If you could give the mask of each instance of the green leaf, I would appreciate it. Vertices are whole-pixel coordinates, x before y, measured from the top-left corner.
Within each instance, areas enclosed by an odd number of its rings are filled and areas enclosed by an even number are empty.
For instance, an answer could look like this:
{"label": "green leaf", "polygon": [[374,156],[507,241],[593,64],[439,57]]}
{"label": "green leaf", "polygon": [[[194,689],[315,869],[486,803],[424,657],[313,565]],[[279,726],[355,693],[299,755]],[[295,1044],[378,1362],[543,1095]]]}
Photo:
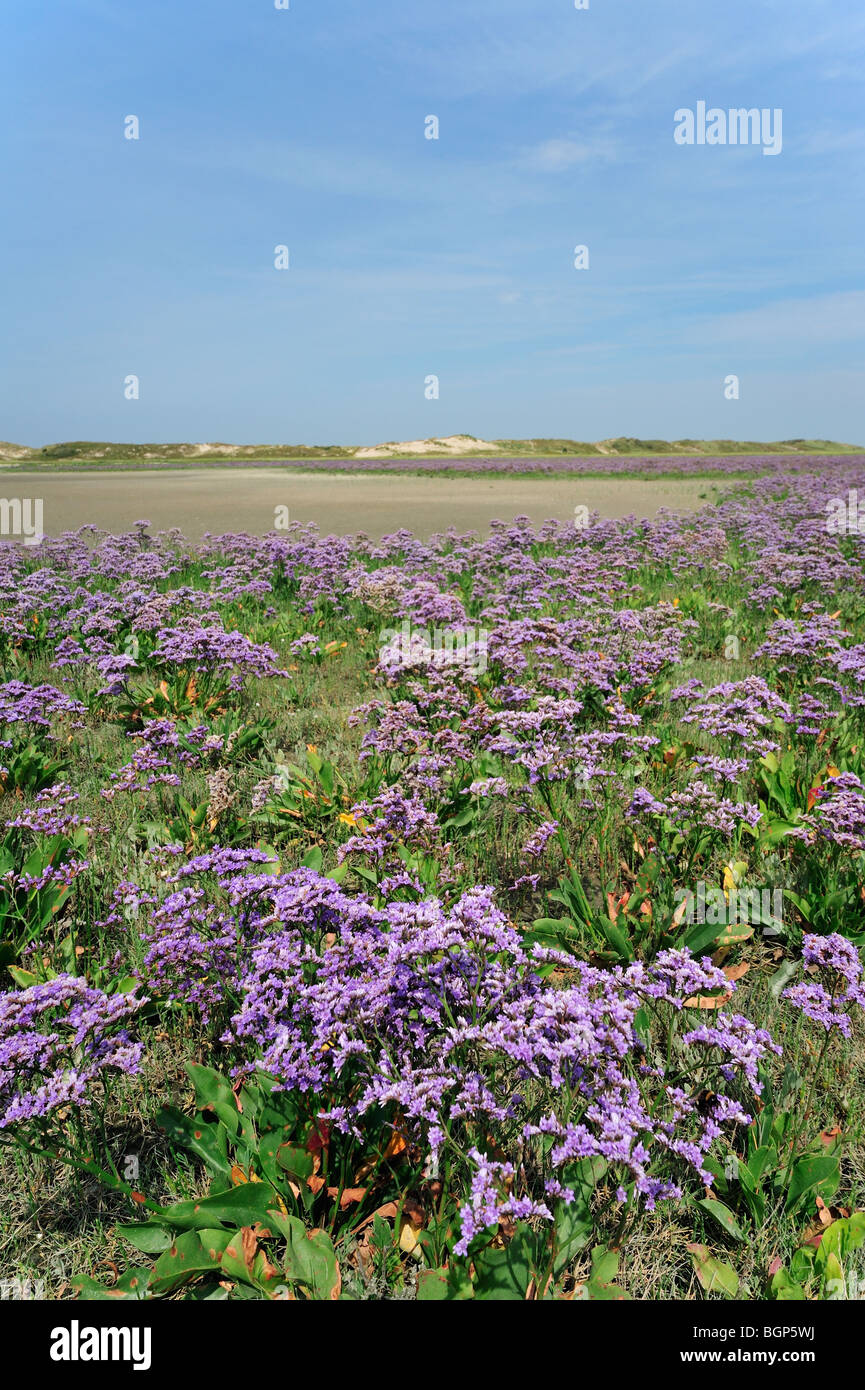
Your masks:
{"label": "green leaf", "polygon": [[283,1234],[288,1244],[284,1264],[286,1278],[304,1286],[313,1298],[320,1300],[329,1300],[334,1297],[340,1278],[336,1257],[330,1237],[321,1229],[309,1233],[299,1219],[274,1211],[268,1215],[268,1225]]}
{"label": "green leaf", "polygon": [[150,1291],[155,1294],[165,1294],[189,1280],[220,1269],[223,1251],[233,1238],[239,1239],[239,1232],[205,1229],[188,1231],[178,1237],[157,1259],[150,1282]]}
{"label": "green leaf", "polygon": [[765,1200],[759,1189],[759,1180],[755,1177],[748,1164],[739,1159],[736,1173],[742,1196],[750,1214],[755,1221],[762,1222],[765,1212]]}
{"label": "green leaf", "polygon": [[747,1169],[755,1184],[759,1184],[765,1173],[770,1169],[778,1165],[778,1154],[775,1146],[770,1144],[755,1148],[748,1156]]}
{"label": "green leaf", "polygon": [[590,1301],[631,1301],[631,1295],[614,1283],[605,1283],[591,1278],[585,1286],[586,1293]]}
{"label": "green leaf", "polygon": [[737,1273],[730,1265],[715,1259],[705,1245],[697,1244],[690,1244],[686,1247],[691,1255],[697,1277],[705,1293],[720,1294],[727,1298],[736,1298],[739,1288],[739,1281]]}
{"label": "green leaf", "polygon": [[830,1255],[845,1258],[862,1245],[865,1240],[865,1212],[860,1211],[853,1214],[850,1218],[836,1220],[825,1230],[814,1258],[815,1267],[819,1270],[823,1270]]}
{"label": "green leaf", "polygon": [[281,861],[277,850],[270,844],[258,841],[256,847],[269,855],[268,861],[257,866],[258,872],[266,874],[278,875],[281,871]]}
{"label": "green leaf", "polygon": [[202,1065],[192,1063],[187,1065],[186,1070],[194,1085],[196,1105],[198,1109],[215,1113],[232,1135],[236,1135],[240,1127],[240,1116],[236,1100],[230,1083],[219,1073],[213,1069]]}
{"label": "green leaf", "polygon": [[710,1198],[699,1200],[697,1205],[711,1215],[728,1235],[738,1242],[744,1242],[746,1238],[731,1211],[720,1201]]}
{"label": "green leaf", "polygon": [[829,1299],[847,1296],[847,1286],[843,1268],[836,1254],[830,1251],[824,1259],[821,1270],[823,1278],[821,1292],[822,1298]]}
{"label": "green leaf", "polygon": [[185,1115],[174,1107],[165,1107],[157,1114],[157,1125],[163,1130],[171,1143],[188,1150],[202,1159],[212,1176],[228,1181],[231,1173],[231,1165],[227,1156],[226,1130],[223,1125],[207,1122],[197,1117],[193,1119]]}
{"label": "green leaf", "polygon": [[26,989],[38,983],[38,977],[31,972],[18,967],[14,967],[10,965],[8,969],[14,980],[21,988]]}
{"label": "green leaf", "polygon": [[198,1201],[181,1202],[159,1209],[159,1216],[171,1225],[184,1230],[206,1229],[222,1224],[233,1228],[245,1225],[253,1225],[259,1222],[269,1224],[272,1216],[269,1206],[275,1199],[268,1183],[247,1183]]}
{"label": "green leaf", "polygon": [[313,1175],[315,1168],[314,1158],[306,1149],[282,1142],[276,1150],[275,1156],[277,1164],[286,1174],[296,1179],[299,1184],[305,1183]]}
{"label": "green leaf", "polygon": [[723,926],[719,924],[706,924],[700,923],[684,937],[684,944],[687,949],[694,954],[700,953],[708,946],[715,942],[723,930]]}
{"label": "green leaf", "polygon": [[725,1167],[720,1161],[709,1154],[704,1156],[702,1162],[703,1168],[711,1174],[713,1180],[711,1185],[713,1189],[726,1195],[730,1185]]}
{"label": "green leaf", "polygon": [[129,993],[141,983],[135,976],[128,975],[119,978],[113,983],[113,987],[108,990],[109,993],[113,993],[122,994]]}
{"label": "green leaf", "polygon": [[135,1268],[124,1272],[112,1286],[107,1286],[98,1281],[85,1276],[79,1276],[73,1279],[72,1288],[78,1297],[90,1301],[140,1301],[149,1299],[148,1286],[148,1271]]}
{"label": "green leaf", "polygon": [[592,1252],[592,1274],[584,1287],[586,1296],[592,1301],[630,1301],[630,1296],[613,1282],[619,1270],[619,1256],[617,1252],[597,1246]]}
{"label": "green leaf", "polygon": [[148,1254],[158,1254],[170,1247],[172,1243],[172,1235],[165,1225],[157,1222],[148,1222],[129,1225],[119,1225],[115,1228],[116,1232],[136,1248]]}
{"label": "green leaf", "polygon": [[418,1301],[445,1301],[449,1299],[448,1284],[448,1270],[443,1268],[423,1269],[418,1276],[417,1297]]}
{"label": "green leaf", "polygon": [[237,1231],[230,1236],[222,1252],[220,1264],[221,1270],[227,1277],[272,1296],[277,1287],[286,1283],[285,1277],[280,1270],[273,1266],[262,1251],[257,1251],[252,1260],[250,1268],[243,1247],[244,1231]]}
{"label": "green leaf", "polygon": [[302,865],[318,873],[321,871],[323,860],[322,849],[318,846],[313,846],[304,854],[301,861]]}
{"label": "green leaf", "polygon": [[799,1284],[806,1285],[813,1279],[815,1250],[811,1247],[805,1246],[798,1249],[794,1252],[790,1262],[790,1268],[791,1278]]}
{"label": "green leaf", "polygon": [[812,919],[812,911],[809,901],[786,887],[783,891],[784,896],[791,901],[805,920],[810,923]]}
{"label": "green leaf", "polygon": [[421,1301],[465,1301],[474,1298],[475,1292],[467,1267],[467,1263],[452,1259],[447,1269],[435,1268],[422,1270],[418,1277],[417,1299]]}
{"label": "green leaf", "polygon": [[769,829],[760,835],[760,840],[763,845],[773,845],[788,835],[798,827],[789,821],[773,820]]}
{"label": "green leaf", "polygon": [[533,921],[532,928],[534,933],[556,939],[564,932],[573,930],[574,926],[572,919],[568,918],[555,919],[549,918],[540,918]]}
{"label": "green leaf", "polygon": [[592,1252],[591,1258],[592,1262],[592,1278],[602,1282],[608,1282],[615,1278],[619,1269],[619,1253],[602,1247],[596,1247]]}
{"label": "green leaf", "polygon": [[772,1278],[770,1285],[770,1295],[778,1301],[806,1301],[806,1295],[802,1286],[795,1281],[787,1269],[782,1267]]}
{"label": "green leaf", "polygon": [[618,926],[607,919],[601,918],[600,924],[606,938],[622,959],[629,961],[633,959],[634,953],[632,945],[628,938]]}
{"label": "green leaf", "polygon": [[531,1241],[519,1226],[517,1232],[504,1250],[486,1248],[474,1257],[475,1273],[474,1284],[476,1298],[486,1301],[524,1300],[532,1278]]}
{"label": "green leaf", "polygon": [[838,1158],[831,1155],[802,1158],[794,1165],[786,1205],[788,1211],[792,1211],[807,1194],[819,1195],[824,1201],[834,1196],[840,1184],[840,1170]]}
{"label": "green leaf", "polygon": [[553,1276],[557,1279],[562,1276],[588,1242],[592,1231],[592,1220],[588,1206],[577,1198],[569,1205],[564,1202],[559,1202],[556,1209],[555,1230],[556,1253],[553,1265]]}

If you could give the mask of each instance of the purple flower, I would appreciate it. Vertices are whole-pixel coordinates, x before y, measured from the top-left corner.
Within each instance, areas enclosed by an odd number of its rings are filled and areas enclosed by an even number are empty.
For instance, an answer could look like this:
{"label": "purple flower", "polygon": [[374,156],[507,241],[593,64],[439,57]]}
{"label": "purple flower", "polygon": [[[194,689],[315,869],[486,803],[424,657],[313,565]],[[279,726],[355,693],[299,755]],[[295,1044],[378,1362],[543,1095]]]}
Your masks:
{"label": "purple flower", "polygon": [[143,1044],[132,1041],[123,1025],[134,1017],[146,1001],[131,994],[107,995],[74,976],[60,975],[46,983],[0,995],[0,1129],[32,1120],[41,1120],[65,1106],[85,1107],[93,1103],[95,1086],[113,1072],[138,1074]]}
{"label": "purple flower", "polygon": [[770,1053],[781,1055],[781,1047],[774,1043],[768,1031],[757,1027],[744,1016],[719,1013],[713,1023],[703,1024],[682,1036],[682,1042],[687,1046],[704,1046],[714,1048],[721,1055],[720,1072],[729,1081],[738,1073],[744,1075],[756,1096],[762,1093],[762,1085],[759,1079],[759,1066]]}
{"label": "purple flower", "polygon": [[468,1153],[473,1166],[469,1200],[460,1210],[461,1234],[453,1249],[456,1255],[466,1256],[472,1239],[488,1227],[498,1225],[502,1218],[509,1217],[515,1220],[525,1220],[533,1217],[552,1221],[552,1214],[545,1203],[513,1196],[509,1189],[516,1173],[511,1163],[491,1160],[474,1148]]}
{"label": "purple flower", "polygon": [[816,969],[820,978],[814,982],[800,982],[783,991],[783,997],[813,1021],[821,1025],[827,1033],[837,1029],[845,1038],[851,1034],[851,1008],[855,1005],[865,1009],[865,991],[862,966],[858,951],[852,943],[837,933],[824,937],[806,934],[803,940],[803,956],[806,966]]}
{"label": "purple flower", "polygon": [[560,824],[556,821],[549,821],[542,824],[535,830],[522,847],[521,856],[523,860],[530,860],[539,858],[544,852],[549,841],[556,833]]}

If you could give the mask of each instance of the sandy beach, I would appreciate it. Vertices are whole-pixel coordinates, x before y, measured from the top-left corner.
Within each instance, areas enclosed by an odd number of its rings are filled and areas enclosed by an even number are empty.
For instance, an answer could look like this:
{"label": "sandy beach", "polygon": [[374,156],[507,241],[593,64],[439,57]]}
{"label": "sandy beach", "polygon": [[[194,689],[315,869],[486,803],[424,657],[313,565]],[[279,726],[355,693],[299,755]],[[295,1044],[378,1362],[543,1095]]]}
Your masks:
{"label": "sandy beach", "polygon": [[454,478],[303,473],[276,468],[246,468],[108,472],[16,473],[5,478],[1,491],[8,496],[43,498],[43,530],[50,536],[90,523],[114,532],[129,529],[137,519],[148,519],[156,530],[176,527],[191,538],[228,531],[261,534],[274,529],[278,508],[287,508],[290,519],[317,524],[323,534],[367,533],[375,538],[403,527],[422,537],[451,528],[487,532],[491,520],[526,515],[535,523],[551,518],[571,519],[579,506],[606,518],[655,516],[661,507],[691,512],[719,495],[719,486],[707,480],[674,479]]}

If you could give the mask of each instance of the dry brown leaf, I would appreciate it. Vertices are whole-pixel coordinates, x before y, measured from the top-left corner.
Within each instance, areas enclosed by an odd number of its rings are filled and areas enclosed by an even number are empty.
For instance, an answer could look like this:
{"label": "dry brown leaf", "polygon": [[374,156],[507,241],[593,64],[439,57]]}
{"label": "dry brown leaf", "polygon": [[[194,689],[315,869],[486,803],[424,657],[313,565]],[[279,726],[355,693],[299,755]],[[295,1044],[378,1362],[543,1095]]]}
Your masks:
{"label": "dry brown leaf", "polygon": [[712,1010],[722,1008],[732,997],[732,992],[726,992],[717,996],[693,996],[683,1002],[685,1007],[703,1010]]}
{"label": "dry brown leaf", "polygon": [[251,1276],[252,1273],[252,1267],[257,1251],[258,1244],[255,1233],[251,1227],[243,1227],[241,1233],[241,1245],[243,1260]]}
{"label": "dry brown leaf", "polygon": [[[684,1001],[685,1007],[707,1010],[721,1009],[732,997],[732,992],[724,992],[723,994],[715,996],[706,995],[694,996]],[[740,963],[739,965],[725,967],[723,973],[729,981],[733,982],[741,978],[749,971],[750,967],[749,963]]]}
{"label": "dry brown leaf", "polygon": [[688,901],[685,897],[676,909],[673,915],[671,924],[673,928],[678,928],[681,924],[684,917],[688,909]]}
{"label": "dry brown leaf", "polygon": [[606,898],[609,918],[614,922],[616,921],[620,910],[626,909],[630,898],[630,894],[627,890],[617,900],[613,894],[607,891]]}
{"label": "dry brown leaf", "polygon": [[[346,1188],[341,1192],[339,1204],[342,1210],[353,1204],[362,1202],[367,1195],[368,1189],[363,1187],[356,1187],[354,1188]],[[328,1188],[328,1195],[335,1199],[337,1195],[338,1188]]]}
{"label": "dry brown leaf", "polygon": [[750,970],[750,964],[744,962],[734,966],[729,966],[724,968],[724,973],[728,980],[732,982],[739,980]]}
{"label": "dry brown leaf", "polygon": [[262,1180],[251,1167],[247,1175],[245,1171],[239,1164],[233,1164],[231,1171],[231,1178],[233,1187],[248,1183],[261,1183]]}
{"label": "dry brown leaf", "polygon": [[407,1141],[404,1135],[398,1131],[394,1130],[383,1153],[383,1159],[389,1159],[393,1158],[404,1152],[407,1147]]}
{"label": "dry brown leaf", "polygon": [[372,1224],[377,1216],[387,1220],[396,1220],[398,1213],[398,1206],[396,1202],[389,1202],[367,1217],[355,1227],[352,1233],[355,1237],[367,1227]]}

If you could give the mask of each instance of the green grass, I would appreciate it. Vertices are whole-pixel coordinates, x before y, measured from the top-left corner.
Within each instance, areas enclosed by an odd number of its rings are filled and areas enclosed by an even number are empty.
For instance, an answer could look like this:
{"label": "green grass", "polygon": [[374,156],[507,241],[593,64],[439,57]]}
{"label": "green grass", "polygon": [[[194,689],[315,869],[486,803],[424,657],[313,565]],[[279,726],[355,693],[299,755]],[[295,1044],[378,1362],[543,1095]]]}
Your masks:
{"label": "green grass", "polygon": [[[224,446],[202,453],[192,452],[199,446],[177,443],[119,443],[104,441],[67,441],[38,448],[0,443],[0,460],[6,460],[3,471],[93,467],[104,468],[195,467],[241,460],[252,465],[273,460],[294,462],[352,459],[357,446],[331,445],[248,445]],[[658,458],[699,457],[713,458],[740,455],[855,454],[863,451],[860,446],[819,439],[802,439],[769,442],[730,440],[667,440],[618,437],[596,443],[549,437],[526,439],[500,439],[495,442],[502,457],[536,458],[566,456],[575,458],[649,456]],[[430,454],[414,456],[441,459],[443,476],[447,476],[447,457],[431,449]],[[372,460],[364,460],[364,472],[377,471],[369,466]],[[485,458],[496,456],[488,451]]]}

